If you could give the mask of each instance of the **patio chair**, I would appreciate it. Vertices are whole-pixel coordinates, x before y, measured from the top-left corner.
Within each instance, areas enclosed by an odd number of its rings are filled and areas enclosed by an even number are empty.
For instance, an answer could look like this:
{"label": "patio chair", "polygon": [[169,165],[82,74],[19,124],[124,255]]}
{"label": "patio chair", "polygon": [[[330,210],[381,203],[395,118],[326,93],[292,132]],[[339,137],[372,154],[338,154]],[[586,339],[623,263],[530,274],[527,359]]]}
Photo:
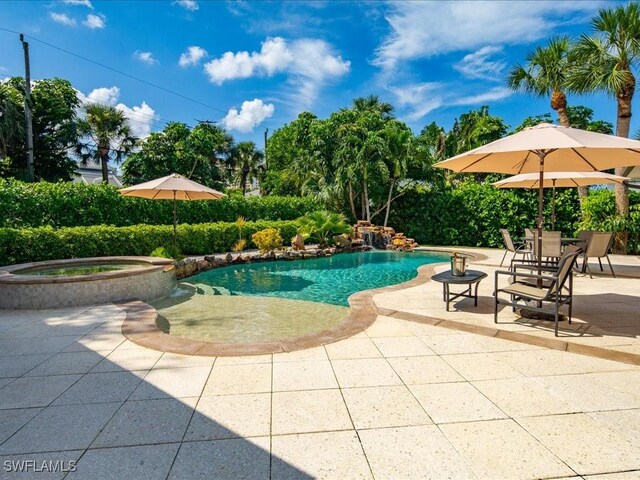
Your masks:
{"label": "patio chair", "polygon": [[500,266],[502,266],[508,252],[512,252],[514,255],[512,260],[515,259],[518,254],[522,254],[523,257],[531,254],[531,250],[524,245],[520,245],[516,246],[513,241],[508,230],[504,229],[500,229],[501,234],[502,234],[505,247],[505,252],[501,261]]}
{"label": "patio chair", "polygon": [[[562,254],[562,245],[561,232],[557,231],[542,231],[542,242],[541,257],[549,261],[557,262]],[[538,252],[538,232],[534,231],[533,250],[533,255],[536,259],[539,257]]]}
{"label": "patio chair", "polygon": [[594,231],[590,230],[582,230],[578,235],[577,237],[578,241],[574,244],[579,247],[583,250],[583,252],[586,251],[586,248],[589,241]]}
{"label": "patio chair", "polygon": [[[494,323],[498,323],[498,304],[510,306],[514,309],[518,308],[547,313],[554,315],[554,326],[555,336],[558,336],[559,308],[564,305],[568,305],[568,320],[571,324],[572,308],[573,278],[573,266],[582,250],[575,246],[568,246],[556,267],[542,267],[542,270],[547,270],[547,274],[517,272],[520,265],[514,262],[512,271],[495,271],[494,310]],[[510,283],[506,286],[499,289],[499,280],[501,276],[508,276]],[[522,267],[530,270],[533,266],[527,262]],[[509,299],[501,298],[500,293],[509,295]]]}
{"label": "patio chair", "polygon": [[588,271],[591,279],[593,276],[588,264],[589,258],[597,258],[601,271],[604,272],[601,260],[602,256],[606,258],[610,268],[612,276],[615,278],[615,273],[613,269],[608,255],[613,239],[613,232],[593,232],[584,251],[584,261],[582,269],[582,272]]}

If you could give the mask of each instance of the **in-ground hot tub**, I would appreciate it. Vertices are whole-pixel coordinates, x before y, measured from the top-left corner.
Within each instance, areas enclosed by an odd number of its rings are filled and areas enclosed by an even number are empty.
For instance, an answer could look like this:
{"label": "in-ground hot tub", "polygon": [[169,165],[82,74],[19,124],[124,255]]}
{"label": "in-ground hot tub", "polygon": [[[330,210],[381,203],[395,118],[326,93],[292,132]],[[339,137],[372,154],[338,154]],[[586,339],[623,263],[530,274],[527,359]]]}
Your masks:
{"label": "in-ground hot tub", "polygon": [[175,288],[176,283],[174,263],[171,259],[151,257],[96,257],[90,258],[46,261],[0,267],[0,309],[41,309],[88,305],[131,299],[147,301],[166,296]]}

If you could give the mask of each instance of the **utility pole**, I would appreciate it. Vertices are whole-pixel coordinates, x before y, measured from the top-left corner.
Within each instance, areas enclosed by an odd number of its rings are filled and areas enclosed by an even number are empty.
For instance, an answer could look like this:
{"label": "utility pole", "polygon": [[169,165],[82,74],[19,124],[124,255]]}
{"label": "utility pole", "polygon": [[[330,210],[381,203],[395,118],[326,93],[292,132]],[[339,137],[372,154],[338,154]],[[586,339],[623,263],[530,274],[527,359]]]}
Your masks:
{"label": "utility pole", "polygon": [[24,39],[24,35],[20,34],[19,38],[22,44],[24,52],[25,72],[25,119],[26,127],[25,131],[26,135],[26,149],[27,171],[27,176],[29,181],[34,181],[34,158],[33,137],[32,116],[30,96],[31,96],[31,79],[30,72],[29,49],[29,44]]}
{"label": "utility pole", "polygon": [[267,142],[268,128],[266,128],[264,134],[264,150],[265,166],[265,170],[268,170],[267,151]]}

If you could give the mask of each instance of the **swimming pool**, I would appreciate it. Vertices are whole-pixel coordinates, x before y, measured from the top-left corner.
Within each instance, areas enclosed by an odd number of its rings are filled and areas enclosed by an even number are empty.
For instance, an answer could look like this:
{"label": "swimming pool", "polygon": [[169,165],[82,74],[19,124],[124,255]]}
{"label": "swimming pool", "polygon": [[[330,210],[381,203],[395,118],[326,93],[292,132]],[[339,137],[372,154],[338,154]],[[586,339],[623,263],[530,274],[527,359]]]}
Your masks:
{"label": "swimming pool", "polygon": [[350,295],[358,291],[373,289],[408,281],[417,275],[417,268],[422,265],[447,261],[450,254],[431,252],[408,252],[368,251],[307,260],[270,262],[230,266],[204,272],[189,278],[187,282],[197,287],[201,293],[215,295],[233,295],[274,297],[323,303],[342,306],[349,306],[347,300]]}

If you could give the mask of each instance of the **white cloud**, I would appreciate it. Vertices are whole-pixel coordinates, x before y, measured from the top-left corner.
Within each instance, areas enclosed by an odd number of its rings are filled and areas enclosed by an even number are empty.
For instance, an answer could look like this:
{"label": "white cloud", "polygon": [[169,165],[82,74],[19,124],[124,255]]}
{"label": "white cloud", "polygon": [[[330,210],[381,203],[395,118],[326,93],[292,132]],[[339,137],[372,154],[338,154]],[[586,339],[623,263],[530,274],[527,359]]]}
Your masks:
{"label": "white cloud", "polygon": [[139,138],[145,138],[151,133],[152,125],[156,119],[155,110],[144,101],[138,106],[130,107],[123,103],[118,103],[120,93],[120,89],[116,85],[108,88],[104,87],[94,89],[88,95],[84,95],[81,91],[77,91],[78,97],[83,104],[90,103],[96,103],[104,105],[110,105],[122,111],[128,119],[131,127],[131,131],[133,135]]}
{"label": "white cloud", "polygon": [[83,22],[84,25],[92,29],[100,29],[105,28],[106,24],[106,17],[102,14],[88,14]]}
{"label": "white cloud", "polygon": [[448,84],[433,82],[410,84],[388,88],[396,97],[396,101],[400,106],[405,108],[406,112],[402,117],[408,121],[417,121],[432,111],[442,107],[449,106],[481,105],[485,103],[498,101],[508,97],[513,93],[507,87],[495,87],[483,92],[460,96],[460,92],[463,87],[453,88]]}
{"label": "white cloud", "polygon": [[476,105],[501,100],[508,97],[514,93],[511,90],[505,87],[494,87],[485,92],[477,94],[462,97],[451,102],[452,105]]}
{"label": "white cloud", "polygon": [[152,52],[148,52],[137,50],[133,53],[133,57],[138,60],[144,63],[151,65],[159,63],[157,59],[154,57]]}
{"label": "white cloud", "polygon": [[197,11],[199,8],[197,1],[193,0],[177,0],[172,3],[177,4],[179,4],[178,5],[190,11]]}
{"label": "white cloud", "polygon": [[127,105],[120,103],[116,105],[116,108],[122,111],[129,120],[132,134],[137,137],[142,139],[147,137],[151,132],[152,124],[155,119],[155,111],[147,103],[143,101],[140,106],[127,107]]}
{"label": "white cloud", "polygon": [[70,26],[76,26],[77,24],[76,20],[63,13],[59,13],[51,12],[50,14],[50,18],[55,22],[63,25]]}
{"label": "white cloud", "polygon": [[458,64],[454,65],[455,69],[467,77],[473,79],[480,79],[500,81],[504,80],[503,72],[506,67],[506,60],[495,60],[491,58],[495,55],[502,52],[504,48],[495,46],[485,46],[474,52],[466,55],[463,58]]}
{"label": "white cloud", "polygon": [[200,60],[207,56],[208,54],[206,50],[198,46],[190,46],[185,53],[182,53],[179,60],[179,66],[184,68],[190,66],[194,66],[198,64]]}
{"label": "white cloud", "polygon": [[475,50],[486,45],[522,44],[548,36],[557,25],[570,20],[576,15],[594,11],[600,6],[600,2],[556,2],[552,1],[518,2],[491,2],[469,1],[441,2],[390,2],[386,18],[391,28],[390,34],[386,37],[378,48],[373,63],[387,72],[394,70],[400,62],[430,57],[451,52]]}
{"label": "white cloud", "polygon": [[62,2],[66,4],[73,5],[84,6],[88,8],[93,9],[93,6],[90,0],[62,0]]}
{"label": "white cloud", "polygon": [[205,70],[211,82],[219,85],[229,80],[247,78],[255,76],[272,76],[278,73],[285,73],[289,76],[288,81],[295,86],[297,99],[303,108],[309,107],[317,97],[320,88],[331,79],[343,76],[350,71],[350,62],[343,60],[341,56],[333,53],[332,48],[327,42],[317,39],[298,39],[289,43],[280,37],[266,39],[262,44],[260,52],[253,52],[241,51],[236,53],[227,52],[221,57],[213,59],[205,64]]}
{"label": "white cloud", "polygon": [[243,101],[240,112],[235,108],[231,108],[222,121],[225,127],[230,130],[234,130],[245,133],[253,131],[254,128],[265,120],[273,115],[275,109],[273,104],[264,104],[262,100],[257,98],[251,101]]}
{"label": "white cloud", "polygon": [[407,120],[412,121],[418,120],[430,112],[442,106],[443,100],[440,93],[442,89],[443,85],[436,82],[426,82],[422,83],[412,84],[388,88],[395,96],[400,107],[408,107],[409,113],[404,116]]}

